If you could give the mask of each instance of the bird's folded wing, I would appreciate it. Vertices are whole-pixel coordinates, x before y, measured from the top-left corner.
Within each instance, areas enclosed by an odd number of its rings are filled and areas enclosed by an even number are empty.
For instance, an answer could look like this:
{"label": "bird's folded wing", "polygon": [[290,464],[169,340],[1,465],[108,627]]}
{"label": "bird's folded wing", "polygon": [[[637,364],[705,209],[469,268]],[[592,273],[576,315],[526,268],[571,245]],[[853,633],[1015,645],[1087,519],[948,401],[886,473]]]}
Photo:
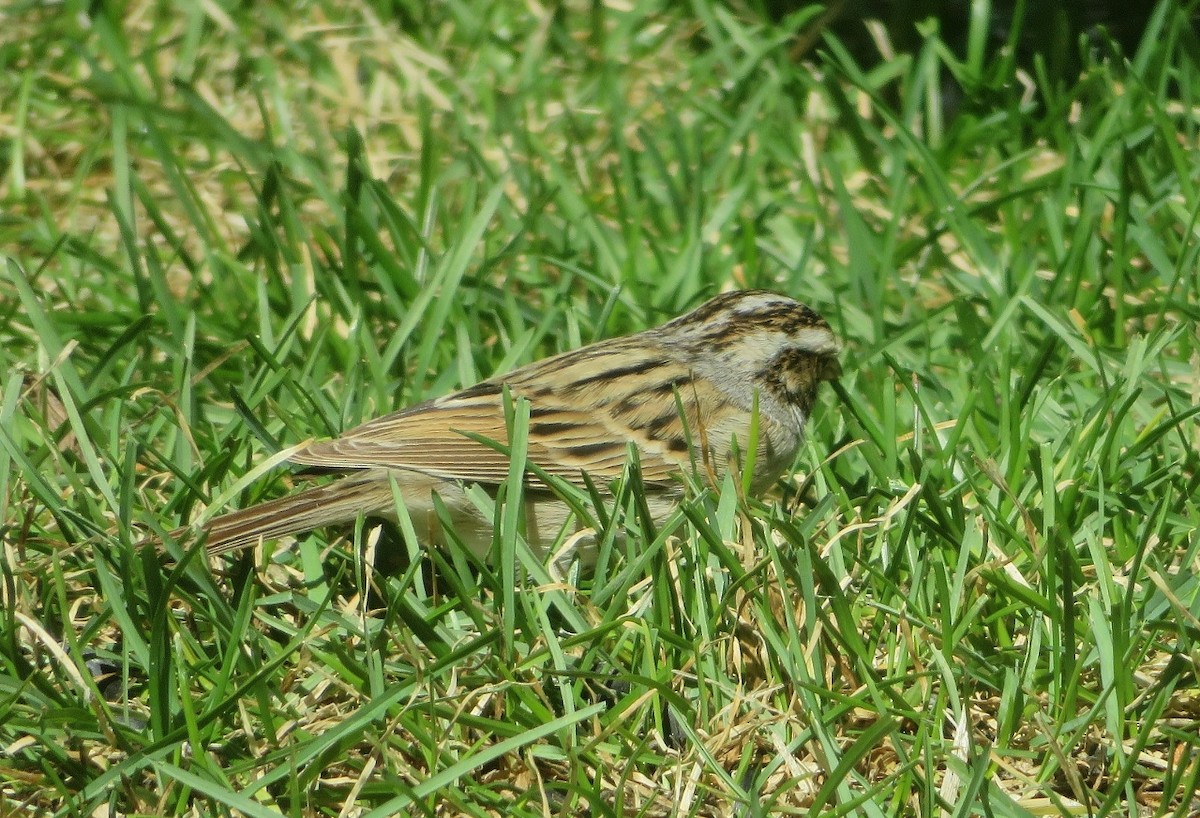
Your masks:
{"label": "bird's folded wing", "polygon": [[[500,397],[493,400],[452,400],[433,401],[375,419],[335,439],[314,443],[293,456],[293,463],[340,470],[379,467],[412,470],[448,479],[497,485],[508,477],[510,459],[506,454],[472,438],[476,436],[507,446],[508,436]],[[560,406],[534,406],[529,426],[527,460],[549,473],[580,485],[582,471],[601,484],[620,476],[626,463],[629,442],[628,432],[605,413],[589,413]],[[661,446],[638,446],[643,480],[648,484],[670,484],[680,467],[678,453],[674,457]]]}

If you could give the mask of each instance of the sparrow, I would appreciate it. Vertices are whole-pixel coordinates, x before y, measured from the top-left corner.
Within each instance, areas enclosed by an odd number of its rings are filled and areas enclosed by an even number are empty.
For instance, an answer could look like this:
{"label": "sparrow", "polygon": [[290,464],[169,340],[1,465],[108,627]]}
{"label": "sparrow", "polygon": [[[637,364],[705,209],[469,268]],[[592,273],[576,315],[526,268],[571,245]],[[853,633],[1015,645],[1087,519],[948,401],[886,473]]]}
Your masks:
{"label": "sparrow", "polygon": [[[762,289],[727,292],[661,326],[545,358],[466,388],[374,419],[333,438],[307,444],[289,456],[293,464],[343,475],[334,481],[215,517],[201,526],[208,554],[218,555],[289,535],[355,521],[360,515],[396,519],[394,481],[419,538],[427,545],[443,545],[447,540],[432,497],[439,496],[458,541],[483,558],[493,544],[494,518],[471,501],[467,489],[476,484],[493,494],[510,472],[505,401],[529,403],[527,465],[523,506],[528,543],[543,556],[573,520],[571,509],[542,483],[537,471],[583,487],[585,474],[596,487],[607,487],[624,472],[630,445],[636,450],[648,506],[657,523],[668,517],[683,493],[682,473],[724,475],[734,451],[751,468],[750,493],[766,492],[792,463],[822,382],[839,377],[838,340],[822,316],[792,298]],[[746,451],[753,436],[757,443],[752,459]],[[190,530],[182,527],[171,536],[181,538]]]}

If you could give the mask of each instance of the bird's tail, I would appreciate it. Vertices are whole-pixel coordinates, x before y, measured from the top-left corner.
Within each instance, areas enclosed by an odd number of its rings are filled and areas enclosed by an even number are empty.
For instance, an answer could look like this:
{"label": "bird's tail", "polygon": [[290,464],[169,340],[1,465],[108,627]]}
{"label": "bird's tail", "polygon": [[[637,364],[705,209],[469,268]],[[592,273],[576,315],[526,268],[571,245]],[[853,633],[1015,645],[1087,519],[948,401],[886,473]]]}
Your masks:
{"label": "bird's tail", "polygon": [[[385,471],[372,469],[284,497],[218,516],[202,526],[208,555],[220,555],[254,545],[260,541],[271,540],[325,526],[352,522],[360,515],[375,515],[392,510],[393,500],[390,484]],[[192,530],[189,526],[172,531],[171,537],[178,539],[186,538]]]}

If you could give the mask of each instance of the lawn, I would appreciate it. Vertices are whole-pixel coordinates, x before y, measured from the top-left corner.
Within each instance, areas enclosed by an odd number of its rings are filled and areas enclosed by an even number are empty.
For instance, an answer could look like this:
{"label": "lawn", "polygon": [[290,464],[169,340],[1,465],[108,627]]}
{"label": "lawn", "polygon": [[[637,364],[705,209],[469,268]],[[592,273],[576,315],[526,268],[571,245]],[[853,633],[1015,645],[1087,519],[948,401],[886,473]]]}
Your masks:
{"label": "lawn", "polygon": [[[0,813],[83,815],[1031,815],[1191,816],[1200,807],[1200,40],[1182,3],[1158,6],[1137,49],[1124,52],[1102,35],[1060,44],[1070,59],[1016,59],[1019,26],[999,48],[988,47],[988,3],[980,1],[963,50],[922,22],[914,51],[896,51],[878,26],[873,57],[846,46],[806,9],[771,21],[750,1],[671,3],[165,2],[13,2],[0,13],[0,594]],[[372,523],[322,530],[219,561],[159,546],[163,534],[219,510],[285,494],[304,479],[269,462],[274,453],[557,352],[658,324],[726,289],[768,287],[812,305],[844,341],[842,380],[822,393],[794,468],[769,496],[748,498],[735,480],[691,484],[679,511],[659,529],[645,522],[636,478],[594,510],[602,549],[594,572],[541,564],[517,536],[484,565],[453,548],[429,553]]]}

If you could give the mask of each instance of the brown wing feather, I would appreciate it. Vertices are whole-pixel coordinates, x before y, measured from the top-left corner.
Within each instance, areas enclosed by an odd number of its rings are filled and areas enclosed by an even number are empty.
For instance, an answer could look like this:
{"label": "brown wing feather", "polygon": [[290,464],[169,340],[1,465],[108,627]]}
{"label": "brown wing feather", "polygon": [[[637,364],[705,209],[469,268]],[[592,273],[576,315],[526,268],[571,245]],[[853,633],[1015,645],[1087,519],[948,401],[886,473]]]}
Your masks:
{"label": "brown wing feather", "polygon": [[[382,467],[412,470],[444,478],[497,485],[508,477],[509,459],[504,454],[471,438],[471,434],[507,445],[508,439],[501,406],[497,405],[446,406],[433,403],[377,419],[337,439],[314,443],[291,458],[298,464],[342,470]],[[528,460],[553,475],[581,485],[581,471],[602,482],[618,477],[625,466],[628,440],[618,435],[604,415],[596,416],[569,410],[554,410],[551,420],[530,422]],[[668,482],[670,474],[679,470],[678,463],[644,450],[639,453],[644,478],[647,483]]]}
{"label": "brown wing feather", "polygon": [[[678,363],[661,358],[646,372],[629,372],[617,380],[589,377],[614,364],[605,349],[587,356],[569,353],[519,369],[503,379],[513,394],[527,398],[532,406],[527,459],[549,473],[580,485],[582,471],[601,483],[619,477],[626,463],[628,442],[637,444],[643,477],[647,484],[667,484],[687,459],[681,440],[670,439],[672,424],[644,420],[658,429],[658,436],[629,437],[631,427],[636,430],[647,406],[662,407],[661,392],[689,379],[691,373]],[[351,430],[339,438],[315,443],[293,456],[295,463],[325,468],[349,470],[379,467],[413,470],[450,479],[497,485],[508,477],[509,461],[502,453],[471,438],[475,435],[507,445],[501,382],[492,380],[450,395],[377,418]],[[565,392],[555,393],[550,384],[572,384]],[[625,360],[618,349],[612,349],[617,361]],[[687,404],[688,389],[679,391]],[[591,406],[588,412],[570,406]]]}

